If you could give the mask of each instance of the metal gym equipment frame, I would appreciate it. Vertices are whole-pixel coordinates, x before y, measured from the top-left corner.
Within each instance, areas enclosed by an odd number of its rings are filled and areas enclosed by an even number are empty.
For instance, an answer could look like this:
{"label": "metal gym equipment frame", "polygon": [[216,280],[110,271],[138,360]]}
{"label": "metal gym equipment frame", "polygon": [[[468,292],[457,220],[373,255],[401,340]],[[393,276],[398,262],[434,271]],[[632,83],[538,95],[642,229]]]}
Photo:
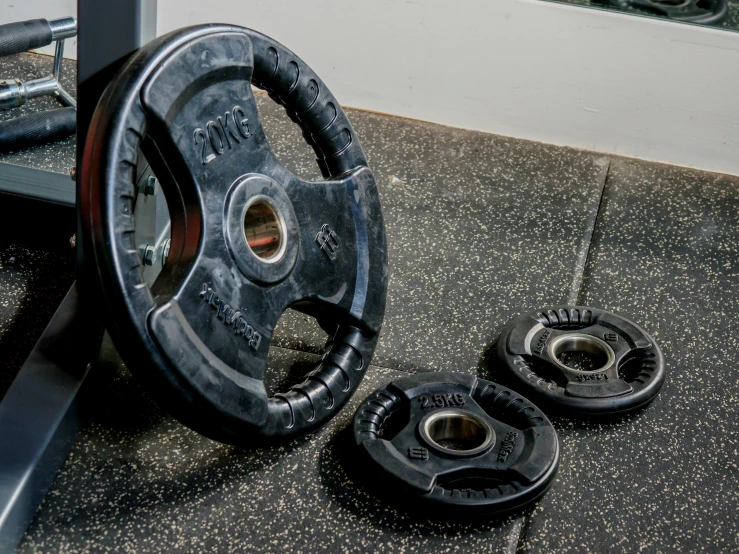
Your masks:
{"label": "metal gym equipment frame", "polygon": [[[88,372],[98,358],[103,338],[103,326],[98,314],[85,304],[85,296],[79,297],[77,281],[65,297],[0,403],[0,553],[11,552],[15,549],[71,448],[79,427],[77,395]],[[132,52],[156,35],[156,0],[78,0],[78,54],[77,167],[79,167],[88,126],[98,100],[111,77]],[[0,199],[12,195],[72,209],[79,192],[70,176],[0,162]],[[83,275],[86,262],[77,247],[77,277]]]}

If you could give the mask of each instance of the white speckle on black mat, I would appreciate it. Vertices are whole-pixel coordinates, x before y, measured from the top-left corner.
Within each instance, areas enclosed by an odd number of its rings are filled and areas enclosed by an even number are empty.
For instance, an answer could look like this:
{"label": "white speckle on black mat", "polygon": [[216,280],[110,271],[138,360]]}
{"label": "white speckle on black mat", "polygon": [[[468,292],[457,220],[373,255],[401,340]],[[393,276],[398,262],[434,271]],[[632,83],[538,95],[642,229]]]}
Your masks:
{"label": "white speckle on black mat", "polygon": [[63,253],[49,252],[20,245],[0,245],[0,400],[2,398],[70,286],[74,279],[74,260],[70,252]]}
{"label": "white speckle on black mat", "polygon": [[[515,549],[537,552],[739,551],[737,519],[737,342],[733,328],[738,309],[739,179],[627,160],[614,160],[601,206],[600,199],[611,159],[595,154],[355,111],[349,114],[367,153],[380,190],[388,233],[390,276],[387,316],[377,353],[361,388],[338,417],[313,436],[270,448],[239,449],[212,442],[181,426],[150,402],[135,380],[122,366],[96,368],[88,379],[85,428],[19,548],[19,552],[316,552],[510,552]],[[345,471],[353,456],[343,433],[358,403],[371,391],[406,371],[441,370],[494,373],[485,356],[504,322],[524,311],[575,300],[579,299],[632,318],[659,340],[668,364],[667,383],[655,402],[642,413],[615,423],[557,422],[563,452],[559,475],[539,506],[525,519],[464,524],[416,519],[380,499]],[[273,348],[266,382],[270,391],[282,390],[311,367],[326,338],[311,318],[291,311],[281,319],[275,344],[307,352]],[[313,156],[298,131],[264,95],[257,99],[271,145],[283,163],[303,178],[319,178]],[[600,205],[600,218],[590,247]]]}
{"label": "white speckle on black mat", "polygon": [[[359,402],[372,391],[404,373],[371,367],[353,400],[328,425],[314,435],[281,446],[241,449],[213,442],[188,429],[160,411],[142,392],[138,383],[121,364],[93,369],[95,394],[89,396],[86,408],[89,420],[17,552],[357,552],[499,552],[515,545],[521,523],[514,521],[457,524],[441,521],[433,522],[399,511],[373,495],[370,484],[356,483],[348,474],[346,465],[355,462],[345,431]],[[302,367],[319,361],[316,355],[275,348],[270,353],[271,380],[280,382],[295,364]]]}
{"label": "white speckle on black mat", "polygon": [[[76,139],[74,135],[66,139],[13,152],[0,154],[0,162],[8,163],[60,173],[68,175],[75,163]],[[2,58],[0,79],[15,79],[26,81],[51,75],[53,63],[53,56],[28,53],[24,53]],[[22,107],[0,110],[0,121],[10,120],[28,114],[65,107],[52,96],[42,96],[27,101]],[[65,89],[72,97],[76,97],[76,60],[64,60],[61,82]]]}
{"label": "white speckle on black mat", "polygon": [[[126,370],[98,368],[90,378],[88,397],[95,401],[87,410],[89,421],[21,545],[20,552],[324,551],[329,552],[512,552],[516,547],[523,520],[479,522],[472,524],[419,521],[376,497],[346,473],[343,458],[352,454],[341,433],[359,402],[371,391],[407,370],[478,371],[496,334],[508,318],[541,305],[565,302],[578,292],[609,160],[601,155],[354,111],[349,114],[365,149],[380,190],[389,242],[390,288],[383,335],[373,362],[393,369],[372,366],[350,404],[330,425],[308,438],[268,449],[242,450],[214,443],[183,427],[151,405]],[[313,155],[296,126],[263,94],[256,98],[271,146],[283,164],[307,180],[321,177]],[[316,353],[322,349],[326,337],[311,318],[289,311],[280,321],[276,345]],[[274,347],[266,381],[271,392],[290,385],[316,357]]]}
{"label": "white speckle on black mat", "polygon": [[545,552],[739,552],[739,467],[736,460],[739,449],[739,336],[733,329],[739,317],[739,178],[617,158],[612,163],[585,278],[581,302],[616,312],[640,324],[660,343],[667,365],[666,383],[654,402],[640,413],[613,423],[556,422],[561,443],[562,461],[558,478],[525,527],[520,551]]}
{"label": "white speckle on black mat", "polygon": [[[566,303],[578,290],[608,166],[608,158],[597,154],[352,110],[349,115],[366,153],[380,192],[388,243],[389,287],[386,316],[374,364],[411,371],[451,371],[476,372],[490,345],[509,318],[543,305]],[[282,108],[258,94],[258,106],[270,144],[284,164],[306,180],[321,177],[298,127],[284,116]],[[319,352],[326,338],[313,320],[295,312],[285,313],[274,335],[275,345]]]}

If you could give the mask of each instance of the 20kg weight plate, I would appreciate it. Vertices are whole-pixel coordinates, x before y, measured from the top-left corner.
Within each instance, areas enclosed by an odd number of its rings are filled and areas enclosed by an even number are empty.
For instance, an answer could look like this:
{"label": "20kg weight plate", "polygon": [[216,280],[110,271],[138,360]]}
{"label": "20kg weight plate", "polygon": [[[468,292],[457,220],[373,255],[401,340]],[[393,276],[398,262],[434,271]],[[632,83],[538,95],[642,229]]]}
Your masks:
{"label": "20kg weight plate", "polygon": [[[237,26],[205,25],[176,31],[154,40],[131,57],[107,89],[96,109],[86,143],[81,178],[81,209],[87,257],[96,263],[98,292],[114,342],[130,369],[147,382],[157,399],[186,424],[211,438],[232,443],[296,436],[315,430],[331,418],[352,395],[370,362],[383,317],[387,282],[386,246],[381,208],[375,183],[354,130],[340,106],[323,82],[301,59],[271,38]],[[322,360],[303,382],[269,398],[263,382],[270,340],[278,318],[290,305],[316,317],[331,336]],[[171,240],[165,268],[150,290],[144,283],[141,257],[134,243],[134,174],[141,155],[145,156],[164,190],[171,219]],[[266,89],[274,100],[283,105],[315,151],[326,182],[304,182],[280,164],[264,136],[251,85]]]}
{"label": "20kg weight plate", "polygon": [[653,400],[664,382],[665,372],[663,355],[656,343],[643,329],[625,318],[599,309],[579,306],[556,306],[525,314],[508,323],[498,339],[496,349],[497,357],[510,379],[513,387],[531,398],[545,410],[568,415],[620,415],[640,409]]}
{"label": "20kg weight plate", "polygon": [[385,491],[385,496],[407,505],[413,511],[423,510],[452,516],[501,515],[527,507],[543,495],[552,483],[558,468],[559,448],[556,433],[546,416],[528,400],[503,386],[468,375],[441,373],[416,375],[399,379],[373,393],[359,408],[353,419],[353,436],[368,471],[368,480],[375,491]]}

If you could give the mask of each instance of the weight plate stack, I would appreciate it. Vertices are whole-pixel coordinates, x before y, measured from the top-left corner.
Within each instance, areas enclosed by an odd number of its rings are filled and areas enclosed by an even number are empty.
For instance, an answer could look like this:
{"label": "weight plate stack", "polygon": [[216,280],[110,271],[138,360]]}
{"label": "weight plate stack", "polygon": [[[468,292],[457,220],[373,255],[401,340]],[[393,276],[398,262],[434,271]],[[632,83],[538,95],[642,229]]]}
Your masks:
{"label": "weight plate stack", "polygon": [[497,341],[496,356],[515,389],[531,398],[547,412],[577,416],[616,416],[639,410],[653,400],[664,383],[665,367],[662,352],[652,338],[636,324],[618,315],[594,308],[579,306],[555,306],[522,315],[507,324]]}
{"label": "weight plate stack", "polygon": [[376,391],[360,406],[353,419],[353,435],[372,490],[408,507],[410,511],[442,514],[446,517],[500,516],[526,508],[543,495],[552,483],[558,468],[559,448],[556,432],[545,415],[529,401],[506,387],[468,375],[447,373],[415,375],[399,379]]}
{"label": "weight plate stack", "polygon": [[592,0],[593,5],[600,5],[618,9],[622,11],[657,16],[673,20],[708,25],[717,25],[723,22],[728,14],[728,0]]}
{"label": "weight plate stack", "polygon": [[[311,432],[327,422],[353,394],[371,360],[384,314],[387,280],[385,231],[377,188],[358,139],[344,112],[324,83],[301,59],[273,39],[237,26],[205,25],[179,30],[157,38],[132,56],[107,88],[95,112],[85,146],[81,175],[81,212],[86,259],[94,260],[97,273],[92,279],[113,340],[128,367],[147,383],[157,400],[188,426],[216,440],[248,445],[256,439],[288,438]],[[315,317],[330,336],[323,359],[303,382],[269,398],[263,380],[272,333],[282,312],[291,306]],[[143,157],[153,170],[165,195],[171,221],[171,240],[164,269],[152,287],[145,286],[141,255],[134,242],[135,172]],[[326,181],[304,182],[280,164],[264,136],[251,86],[262,88],[287,111],[315,152]]]}

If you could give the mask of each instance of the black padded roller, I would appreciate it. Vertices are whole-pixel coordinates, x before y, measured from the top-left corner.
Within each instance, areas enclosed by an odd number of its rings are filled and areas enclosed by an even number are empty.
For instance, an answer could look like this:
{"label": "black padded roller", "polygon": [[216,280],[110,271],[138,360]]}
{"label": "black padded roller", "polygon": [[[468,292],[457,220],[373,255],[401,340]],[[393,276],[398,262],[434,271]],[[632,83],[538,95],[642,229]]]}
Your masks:
{"label": "black padded roller", "polygon": [[71,107],[57,109],[26,115],[8,121],[0,122],[0,152],[14,151],[63,139],[73,135],[76,131],[76,109]]}
{"label": "black padded roller", "polygon": [[6,56],[25,52],[29,50],[46,46],[52,42],[52,31],[47,19],[35,19],[22,22],[16,22],[3,25],[0,26],[0,56]]}

